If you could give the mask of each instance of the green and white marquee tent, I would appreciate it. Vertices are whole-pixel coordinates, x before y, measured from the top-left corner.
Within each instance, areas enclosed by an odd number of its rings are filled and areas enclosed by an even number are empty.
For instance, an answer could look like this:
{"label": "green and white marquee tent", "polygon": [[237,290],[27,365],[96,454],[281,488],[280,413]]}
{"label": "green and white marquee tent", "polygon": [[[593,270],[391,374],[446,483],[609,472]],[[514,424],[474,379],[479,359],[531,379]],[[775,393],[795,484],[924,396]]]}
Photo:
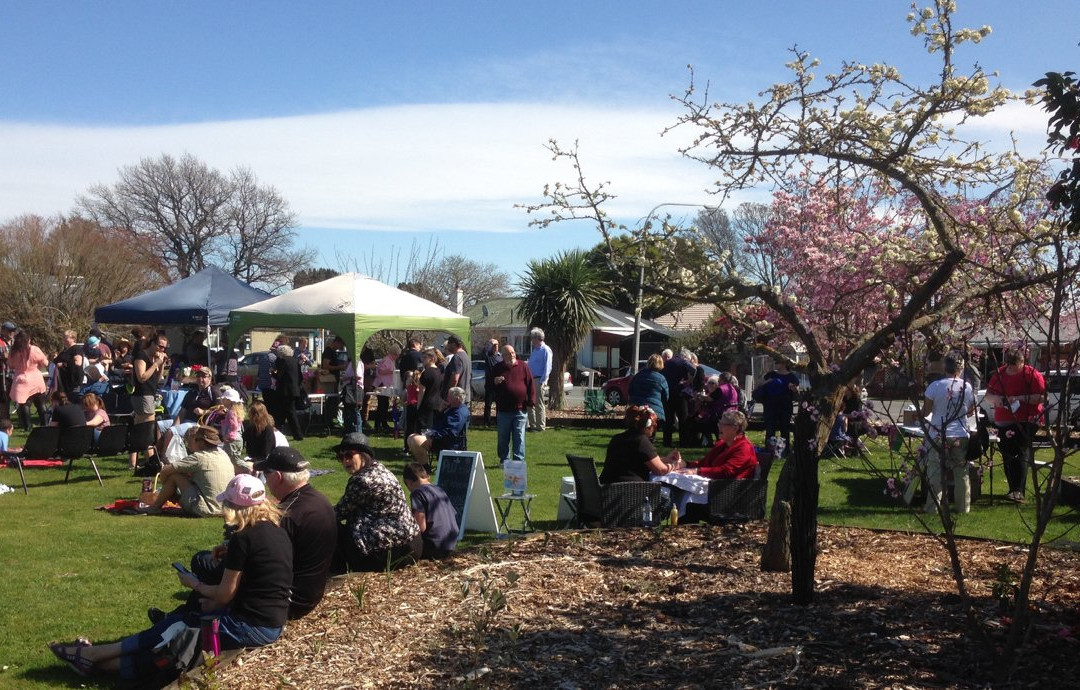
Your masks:
{"label": "green and white marquee tent", "polygon": [[465,342],[467,352],[471,352],[470,319],[432,302],[358,273],[346,273],[321,282],[301,287],[284,294],[231,311],[229,321],[229,336],[235,340],[243,333],[255,328],[276,329],[296,328],[327,329],[343,337],[350,352],[357,352],[372,334],[382,330],[416,330],[443,331],[457,335]]}

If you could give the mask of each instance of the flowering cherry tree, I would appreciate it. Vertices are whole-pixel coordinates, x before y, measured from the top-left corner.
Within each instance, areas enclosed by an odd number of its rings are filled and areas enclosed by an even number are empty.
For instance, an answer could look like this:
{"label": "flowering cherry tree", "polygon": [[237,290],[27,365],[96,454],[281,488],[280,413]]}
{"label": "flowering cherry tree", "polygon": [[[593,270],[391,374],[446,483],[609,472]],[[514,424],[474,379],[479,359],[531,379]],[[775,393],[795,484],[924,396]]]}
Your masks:
{"label": "flowering cherry tree", "polygon": [[[957,51],[990,35],[989,27],[970,29],[953,27],[954,2],[940,0],[908,16],[910,27],[936,65],[937,77],[926,85],[911,83],[892,65],[847,62],[823,75],[811,54],[794,49],[789,81],[771,86],[750,103],[716,103],[693,81],[678,101],[685,111],[673,126],[693,130],[693,142],[681,152],[714,169],[719,199],[740,189],[768,184],[775,191],[771,219],[751,242],[791,278],[786,286],[731,273],[682,273],[677,285],[648,285],[648,289],[716,303],[765,305],[770,316],[741,324],[764,336],[781,332],[800,341],[810,358],[806,370],[812,387],[797,418],[790,492],[782,478],[778,496],[790,500],[791,527],[770,530],[770,548],[780,539],[790,539],[793,596],[798,603],[813,600],[815,570],[818,452],[826,441],[845,386],[905,334],[925,329],[971,327],[975,307],[1006,315],[1000,296],[1015,290],[1033,290],[1077,268],[1041,260],[1059,238],[1060,228],[1041,215],[1037,203],[1047,186],[1040,161],[1025,160],[1009,147],[998,151],[965,135],[967,122],[993,111],[1013,97],[977,65],[963,72],[957,65]],[[528,209],[541,214],[537,224],[584,218],[593,219],[605,240],[622,230],[602,209],[613,196],[607,183],[590,184],[582,171],[576,148],[566,152],[551,141],[552,154],[571,161],[577,180],[545,189],[545,202]],[[724,312],[735,320],[752,311],[740,306]]]}

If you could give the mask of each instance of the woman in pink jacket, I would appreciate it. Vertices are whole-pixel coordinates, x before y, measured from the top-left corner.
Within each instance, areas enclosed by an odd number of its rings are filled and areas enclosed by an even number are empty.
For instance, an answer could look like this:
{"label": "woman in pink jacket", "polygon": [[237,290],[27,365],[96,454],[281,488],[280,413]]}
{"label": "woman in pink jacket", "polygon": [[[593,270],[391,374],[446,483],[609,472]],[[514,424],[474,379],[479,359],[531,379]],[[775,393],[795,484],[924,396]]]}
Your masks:
{"label": "woman in pink jacket", "polygon": [[30,431],[30,419],[29,404],[33,403],[37,411],[39,425],[44,426],[44,395],[48,391],[40,368],[48,366],[49,361],[40,348],[32,344],[28,335],[24,332],[18,332],[9,353],[9,367],[14,375],[10,390],[10,397],[17,405],[18,416],[24,430]]}

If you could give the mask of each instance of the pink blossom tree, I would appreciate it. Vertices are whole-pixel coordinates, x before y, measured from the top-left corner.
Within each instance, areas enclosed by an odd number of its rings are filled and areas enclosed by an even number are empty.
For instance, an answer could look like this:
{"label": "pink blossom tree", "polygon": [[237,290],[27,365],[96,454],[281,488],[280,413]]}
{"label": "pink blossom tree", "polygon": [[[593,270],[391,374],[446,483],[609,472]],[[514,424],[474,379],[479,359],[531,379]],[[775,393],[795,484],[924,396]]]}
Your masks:
{"label": "pink blossom tree", "polygon": [[[790,81],[771,86],[751,103],[715,103],[693,83],[677,100],[685,110],[674,127],[691,128],[696,136],[682,153],[714,169],[719,199],[748,186],[771,185],[775,192],[770,221],[752,241],[789,280],[785,287],[731,272],[681,273],[678,285],[647,285],[650,290],[733,306],[724,312],[735,321],[763,305],[771,316],[743,324],[765,337],[782,331],[799,340],[810,358],[806,368],[812,387],[798,414],[789,492],[782,477],[779,496],[790,508],[790,530],[785,526],[785,511],[776,511],[763,564],[786,565],[788,541],[795,602],[810,603],[814,593],[818,484],[818,453],[826,441],[845,386],[905,334],[926,329],[959,328],[975,323],[974,310],[1000,308],[1003,293],[1030,290],[1075,271],[1077,266],[1042,261],[1061,229],[1040,216],[1036,203],[1045,187],[1041,164],[964,136],[966,124],[1006,103],[1013,97],[977,66],[964,73],[955,64],[958,49],[987,37],[991,30],[954,28],[952,0],[936,0],[930,8],[913,11],[907,20],[938,68],[938,77],[926,86],[909,82],[891,65],[846,62],[829,74],[817,75],[819,64],[807,52],[793,51]],[[551,141],[552,155],[573,164],[576,181],[547,187],[544,202],[526,208],[541,215],[536,225],[584,218],[593,220],[605,239],[623,230],[603,209],[613,195],[608,183],[589,183],[575,149],[564,150]]]}

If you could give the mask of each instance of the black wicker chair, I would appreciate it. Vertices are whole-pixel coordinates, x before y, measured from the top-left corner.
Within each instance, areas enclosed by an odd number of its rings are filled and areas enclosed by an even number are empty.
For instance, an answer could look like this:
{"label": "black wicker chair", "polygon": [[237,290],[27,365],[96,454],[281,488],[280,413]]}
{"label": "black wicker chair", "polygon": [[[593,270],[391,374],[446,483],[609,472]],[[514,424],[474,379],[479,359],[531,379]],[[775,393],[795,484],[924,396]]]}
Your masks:
{"label": "black wicker chair", "polygon": [[[604,527],[649,527],[657,525],[670,513],[672,503],[666,485],[656,482],[638,481],[607,484],[601,486],[603,514],[602,523]],[[647,497],[652,513],[652,523],[646,526],[643,519],[643,508]]]}
{"label": "black wicker chair", "polygon": [[579,527],[585,527],[598,525],[602,522],[603,514],[603,502],[601,489],[593,458],[568,454],[566,456],[575,480],[575,496],[574,501],[575,513],[574,520]]}
{"label": "black wicker chair", "polygon": [[710,523],[721,523],[744,522],[764,519],[766,512],[768,477],[774,457],[771,451],[757,448],[758,465],[754,479],[714,479],[710,482],[708,511]]}

